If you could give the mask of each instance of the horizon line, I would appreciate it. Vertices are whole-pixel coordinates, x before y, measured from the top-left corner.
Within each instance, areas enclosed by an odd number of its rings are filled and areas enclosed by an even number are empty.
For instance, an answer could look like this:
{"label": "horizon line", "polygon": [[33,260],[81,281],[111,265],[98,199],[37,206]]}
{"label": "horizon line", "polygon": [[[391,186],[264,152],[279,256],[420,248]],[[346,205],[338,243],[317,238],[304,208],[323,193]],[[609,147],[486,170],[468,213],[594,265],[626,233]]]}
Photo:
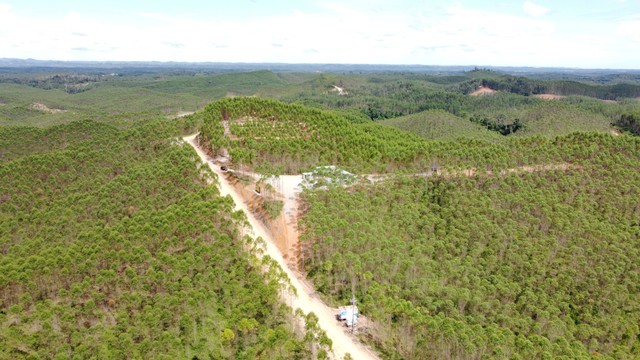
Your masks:
{"label": "horizon line", "polygon": [[0,68],[3,62],[11,61],[22,62],[30,62],[80,64],[146,64],[150,63],[163,65],[231,65],[235,64],[240,65],[267,65],[290,66],[366,66],[389,67],[424,67],[467,68],[486,70],[505,68],[516,69],[542,69],[565,70],[578,70],[587,71],[591,70],[612,71],[626,71],[639,72],[640,68],[586,68],[576,67],[554,66],[518,65],[496,65],[464,64],[419,64],[375,63],[349,63],[327,62],[298,63],[296,62],[257,62],[235,61],[172,61],[150,60],[66,60],[46,59],[22,58],[0,57]]}

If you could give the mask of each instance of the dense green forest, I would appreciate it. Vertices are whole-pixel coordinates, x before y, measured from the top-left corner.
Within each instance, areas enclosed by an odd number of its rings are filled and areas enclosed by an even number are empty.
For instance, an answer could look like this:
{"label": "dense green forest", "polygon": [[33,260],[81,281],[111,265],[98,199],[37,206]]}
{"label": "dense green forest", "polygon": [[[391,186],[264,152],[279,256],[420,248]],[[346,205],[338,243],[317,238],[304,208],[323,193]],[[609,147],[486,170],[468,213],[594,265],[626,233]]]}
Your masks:
{"label": "dense green forest", "polygon": [[640,112],[633,114],[626,114],[622,115],[620,119],[614,124],[626,131],[628,131],[635,135],[640,135]]}
{"label": "dense green forest", "polygon": [[[419,172],[429,169],[436,164],[441,164],[452,170],[473,167],[481,170],[504,169],[515,166],[530,165],[562,159],[557,149],[541,147],[530,151],[520,145],[538,141],[530,138],[504,140],[506,144],[494,144],[473,138],[456,141],[442,141],[428,142],[419,137],[403,131],[373,123],[355,124],[340,112],[326,111],[266,99],[237,97],[220,100],[208,105],[201,114],[203,125],[201,129],[202,141],[215,154],[229,153],[235,165],[256,168],[271,168],[280,173],[299,173],[319,165],[336,164],[355,172],[368,173],[399,171]],[[521,157],[508,156],[512,152],[521,153]]]}
{"label": "dense green forest", "polygon": [[473,76],[475,79],[464,82],[459,85],[460,92],[469,93],[481,86],[526,96],[546,93],[569,96],[567,95],[586,96],[604,100],[617,100],[623,98],[635,98],[640,96],[640,84],[637,84],[625,82],[613,84],[601,84],[584,82],[572,80],[563,80],[555,79],[551,80],[541,79],[534,79],[521,76],[514,76],[502,74],[500,75],[494,72],[478,70]]}
{"label": "dense green forest", "polygon": [[475,124],[472,122],[442,110],[431,110],[418,113],[385,120],[379,122],[380,124],[390,126],[413,133],[422,137],[432,140],[454,140],[462,138],[477,139],[492,142],[499,142],[505,139],[496,132],[488,129],[479,124]]}
{"label": "dense green forest", "polygon": [[[79,120],[90,119],[115,125],[119,127],[129,127],[133,122],[145,119],[153,119],[161,116],[174,117],[186,112],[192,112],[200,109],[213,100],[230,95],[253,95],[265,93],[276,94],[297,81],[297,77],[280,75],[265,71],[235,74],[147,74],[132,76],[117,76],[105,75],[90,83],[82,92],[70,93],[59,86],[46,87],[40,86],[29,86],[29,82],[33,81],[39,84],[40,79],[55,78],[57,73],[49,74],[0,76],[0,125],[5,126],[25,125],[43,127]],[[70,75],[63,73],[55,79],[65,79]],[[21,81],[9,81],[17,76]],[[39,104],[45,106],[33,106]]]}
{"label": "dense green forest", "polygon": [[[486,117],[499,122],[512,123],[517,119],[523,120],[527,113],[551,112],[550,116],[559,123],[562,119],[551,110],[544,109],[550,102],[529,95],[548,92],[568,97],[559,101],[569,108],[570,123],[559,129],[565,133],[573,131],[598,130],[619,118],[623,112],[639,108],[637,98],[640,92],[640,86],[637,82],[613,84],[602,84],[568,81],[571,83],[594,89],[595,93],[584,91],[555,91],[554,84],[561,80],[531,79],[484,71],[470,71],[457,76],[445,76],[423,75],[402,76],[389,74],[377,75],[344,76],[325,74],[305,83],[305,87],[297,93],[281,96],[280,99],[289,102],[299,102],[306,105],[333,109],[354,110],[374,120],[394,118],[430,110],[443,110],[457,116],[467,119],[474,117]],[[577,125],[573,120],[573,111],[577,111],[580,115],[601,116],[600,121],[592,127],[573,128]],[[527,92],[512,90],[502,83],[510,84],[518,81],[527,83],[534,82],[541,83],[540,92]],[[492,96],[475,97],[466,95],[481,86],[494,87],[498,92]],[[598,92],[606,92],[611,87],[635,89],[633,91],[616,93],[616,96],[598,96]],[[348,94],[340,96],[331,90],[334,85],[341,85]],[[616,104],[602,101],[603,99],[611,101],[617,100]]]}
{"label": "dense green forest", "polygon": [[311,326],[305,336],[293,334],[293,311],[279,301],[282,287],[278,268],[272,266],[263,274],[261,261],[244,251],[250,240],[241,230],[245,220],[243,214],[234,212],[231,199],[219,197],[216,187],[206,184],[215,175],[195,161],[196,157],[190,146],[179,145],[177,123],[165,120],[141,122],[124,131],[88,120],[44,129],[21,127],[0,129],[0,359],[163,358],[169,359],[216,358],[246,359],[307,358],[317,354],[316,337],[321,335]]}
{"label": "dense green forest", "polygon": [[[509,137],[484,128],[479,124],[456,117],[442,110],[435,110],[376,123],[362,123],[351,121],[349,115],[342,112],[323,110],[266,99],[237,97],[219,100],[207,106],[199,116],[202,123],[202,139],[214,154],[229,152],[236,165],[265,168],[265,163],[281,173],[299,173],[319,165],[336,164],[355,172],[368,173],[399,171],[420,172],[440,164],[451,169],[477,168],[482,171],[511,168],[517,166],[565,161],[562,151],[548,144],[539,135],[551,136],[578,130],[600,130],[607,133],[611,126],[606,118],[577,108],[565,103],[541,103],[523,115],[522,128]],[[426,141],[405,131],[379,126],[381,124],[397,127],[436,141]],[[491,108],[498,106],[493,102]]]}
{"label": "dense green forest", "polygon": [[[213,152],[228,150],[234,163],[263,169],[269,166],[290,173],[318,165],[336,164],[356,172],[406,172],[423,171],[437,163],[443,175],[425,178],[399,177],[375,184],[344,188],[339,187],[305,193],[307,212],[301,225],[306,270],[319,291],[338,304],[350,300],[354,288],[363,310],[376,321],[369,334],[387,356],[406,358],[497,358],[586,358],[590,357],[633,358],[640,354],[638,322],[640,318],[638,258],[640,209],[638,205],[640,144],[638,138],[591,132],[552,137],[547,123],[523,120],[531,133],[548,132],[549,136],[486,136],[480,141],[476,134],[495,134],[467,121],[458,141],[430,141],[375,124],[354,124],[338,113],[254,98],[237,98],[218,101],[205,108],[203,134]],[[397,126],[425,118],[439,130],[414,126],[420,131],[438,131],[463,120],[441,110],[423,113],[387,122]],[[539,103],[562,117],[564,109],[574,114],[573,123],[589,122],[589,116],[570,111],[571,103]],[[475,169],[471,178],[454,169]],[[497,170],[516,169],[497,176]]]}
{"label": "dense green forest", "polygon": [[640,142],[638,138],[584,133],[544,141],[560,149],[574,167],[564,170],[515,173],[504,176],[397,178],[373,185],[308,192],[304,194],[307,210],[301,225],[304,230],[302,241],[307,243],[306,268],[318,290],[339,303],[350,300],[354,289],[362,310],[378,323],[370,334],[392,357],[413,359],[467,358],[553,359],[602,358],[632,359],[640,357],[640,205]]}
{"label": "dense green forest", "polygon": [[[88,118],[127,127],[132,121],[160,116],[175,116],[181,113],[200,110],[213,100],[228,96],[257,96],[342,112],[353,122],[380,120],[432,110],[443,110],[464,119],[479,118],[509,125],[517,119],[522,121],[531,113],[554,119],[553,128],[566,133],[573,131],[598,130],[619,120],[621,115],[640,110],[637,99],[640,86],[636,78],[606,80],[596,77],[590,80],[529,78],[485,70],[463,71],[450,75],[418,74],[394,72],[382,73],[325,73],[321,74],[265,71],[212,73],[192,71],[181,71],[120,74],[111,70],[75,72],[57,71],[17,74],[0,72],[0,125],[22,125],[45,126]],[[566,115],[570,121],[562,122],[562,117],[555,114],[557,110],[545,109],[549,102],[529,95],[535,94],[508,88],[520,82],[543,90],[568,97],[557,101],[565,104]],[[499,90],[493,97],[474,97],[466,95],[483,84]],[[572,119],[586,114],[592,120],[581,126]],[[335,90],[336,85],[345,90],[342,95]]]}
{"label": "dense green forest", "polygon": [[[377,347],[384,359],[517,359],[640,359],[640,160],[638,80],[623,75],[580,78],[567,75],[524,77],[483,69],[437,74],[391,72],[333,73],[160,71],[120,74],[109,71],[44,71],[0,74],[0,358],[209,358],[258,359],[323,358],[331,347],[312,315],[297,314],[280,302],[282,274],[270,259],[258,260],[253,240],[243,234],[244,217],[207,182],[216,177],[180,139],[181,133],[201,132],[201,142],[214,155],[230,155],[232,166],[272,174],[298,174],[318,166],[335,165],[357,174],[384,174],[377,182],[304,191],[301,230],[303,269],[326,302],[343,305],[355,294],[362,312],[370,321],[361,338]],[[497,90],[492,96],[468,96],[482,85]],[[533,97],[544,92],[565,96],[554,101]],[[301,317],[308,323],[305,329],[294,326]]]}

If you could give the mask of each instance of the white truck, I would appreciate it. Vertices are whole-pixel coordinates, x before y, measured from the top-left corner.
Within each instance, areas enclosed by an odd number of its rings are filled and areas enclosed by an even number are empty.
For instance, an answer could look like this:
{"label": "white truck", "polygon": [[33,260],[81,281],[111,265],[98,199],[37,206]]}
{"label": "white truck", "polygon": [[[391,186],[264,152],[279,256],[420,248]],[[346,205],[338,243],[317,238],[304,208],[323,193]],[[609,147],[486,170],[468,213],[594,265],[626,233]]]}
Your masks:
{"label": "white truck", "polygon": [[357,325],[358,315],[358,310],[357,306],[343,306],[338,308],[338,312],[336,316],[337,320],[341,321],[345,321],[345,326],[350,327]]}

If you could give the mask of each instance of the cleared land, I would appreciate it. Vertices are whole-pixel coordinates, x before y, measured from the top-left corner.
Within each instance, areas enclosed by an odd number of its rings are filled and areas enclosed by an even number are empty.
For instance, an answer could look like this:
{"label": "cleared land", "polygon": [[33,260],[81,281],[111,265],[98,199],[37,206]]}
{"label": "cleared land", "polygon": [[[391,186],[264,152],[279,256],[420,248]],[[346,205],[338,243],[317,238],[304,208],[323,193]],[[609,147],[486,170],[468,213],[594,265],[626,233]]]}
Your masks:
{"label": "cleared land", "polygon": [[482,86],[468,95],[473,96],[481,96],[492,95],[497,92],[496,91],[492,89],[487,87]]}

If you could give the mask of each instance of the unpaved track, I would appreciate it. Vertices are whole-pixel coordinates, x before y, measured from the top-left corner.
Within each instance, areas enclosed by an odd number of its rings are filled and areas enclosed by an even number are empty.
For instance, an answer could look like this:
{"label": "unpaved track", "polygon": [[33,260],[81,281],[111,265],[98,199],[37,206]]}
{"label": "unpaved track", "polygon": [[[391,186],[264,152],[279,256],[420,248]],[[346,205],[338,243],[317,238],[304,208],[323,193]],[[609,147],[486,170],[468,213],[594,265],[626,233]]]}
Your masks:
{"label": "unpaved track", "polygon": [[292,308],[299,308],[306,313],[313,312],[318,316],[318,324],[332,341],[333,352],[337,359],[342,359],[347,352],[355,359],[379,359],[376,355],[354,339],[340,323],[336,321],[334,310],[322,302],[311,287],[291,271],[268,231],[264,227],[260,221],[251,213],[241,197],[227,181],[220,169],[211,162],[206,154],[199,148],[195,142],[196,135],[192,135],[183,139],[194,148],[201,159],[205,163],[217,174],[219,179],[220,191],[223,196],[230,195],[235,202],[236,210],[243,210],[253,229],[255,237],[262,237],[266,243],[266,253],[277,261],[289,278],[292,285],[297,291],[297,297],[291,296],[287,301]]}
{"label": "unpaved track", "polygon": [[[505,176],[509,174],[514,174],[539,172],[557,170],[581,169],[582,167],[567,163],[562,163],[558,164],[534,165],[528,165],[502,170],[496,174],[501,176]],[[438,173],[431,171],[420,173],[410,174],[406,176],[419,177],[427,177],[440,176],[446,178],[460,177],[464,176],[468,177],[472,177],[477,175],[483,177],[492,176],[496,175],[493,171],[488,171],[480,172],[475,169],[466,169],[462,170],[455,170],[451,171],[447,170],[442,170]],[[370,174],[372,175],[364,175],[368,181],[375,183],[391,179],[397,176],[393,174]]]}

